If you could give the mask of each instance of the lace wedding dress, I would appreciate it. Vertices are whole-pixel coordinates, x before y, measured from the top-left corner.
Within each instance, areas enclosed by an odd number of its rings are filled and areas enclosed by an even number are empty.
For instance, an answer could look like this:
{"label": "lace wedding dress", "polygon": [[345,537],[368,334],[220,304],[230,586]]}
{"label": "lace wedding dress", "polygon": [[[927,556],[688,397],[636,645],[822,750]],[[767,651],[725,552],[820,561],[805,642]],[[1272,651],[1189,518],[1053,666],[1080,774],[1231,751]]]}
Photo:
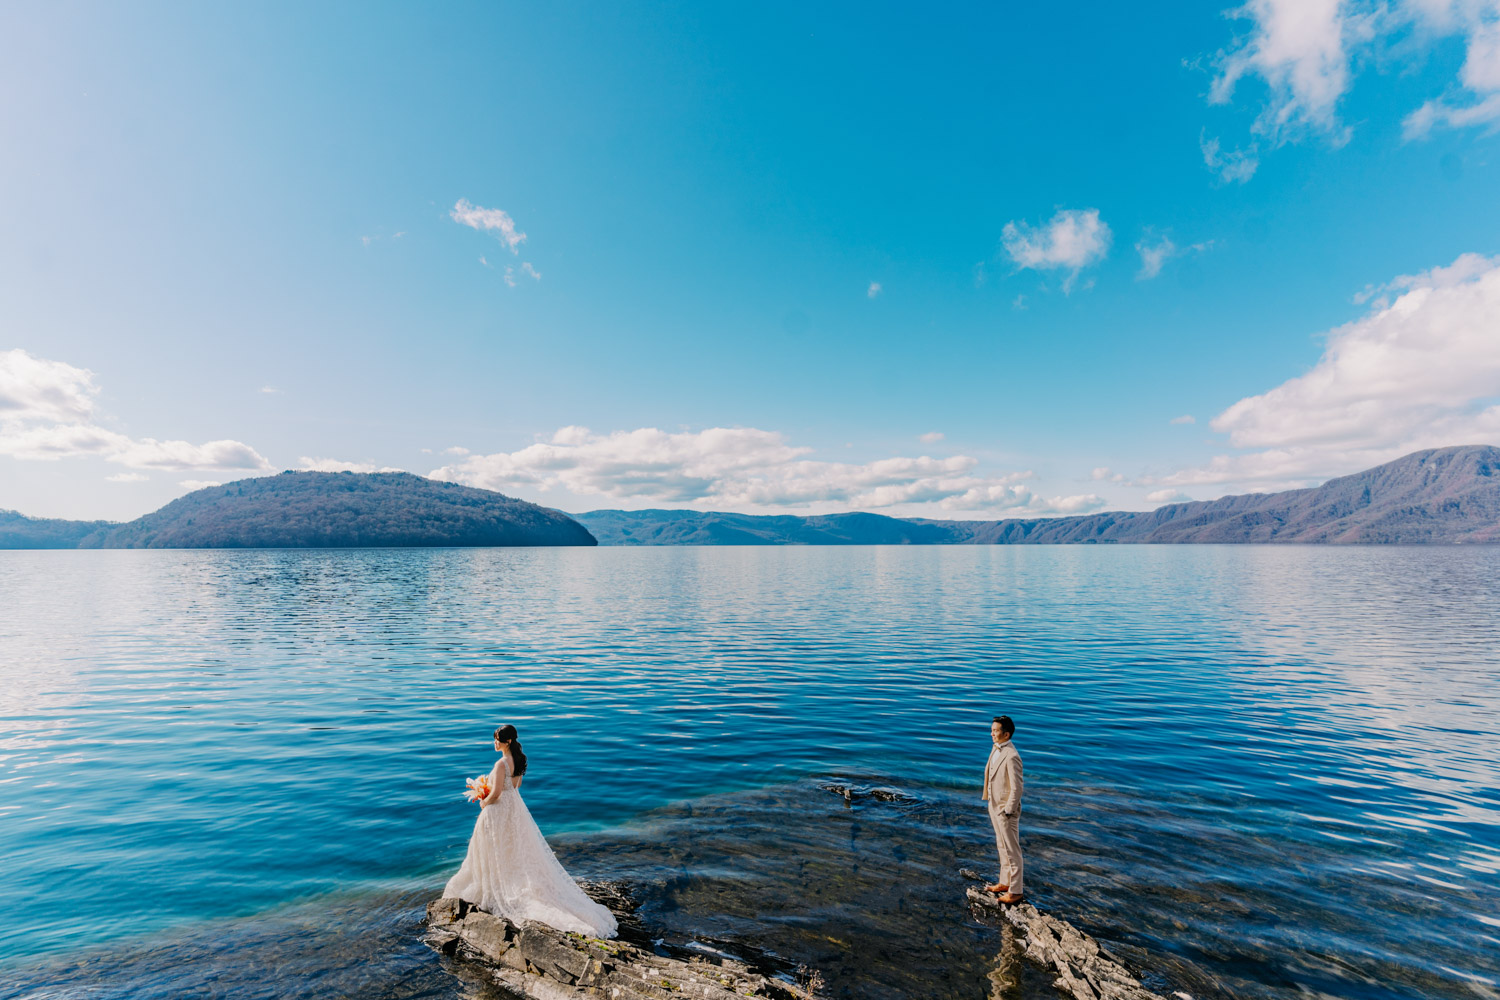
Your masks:
{"label": "lace wedding dress", "polygon": [[496,802],[480,810],[462,867],[448,882],[443,896],[461,898],[518,925],[530,919],[558,929],[600,938],[615,937],[618,922],[608,909],[589,898],[562,867],[534,821],[519,792],[512,784],[510,759],[501,756],[491,773],[492,786],[502,790]]}

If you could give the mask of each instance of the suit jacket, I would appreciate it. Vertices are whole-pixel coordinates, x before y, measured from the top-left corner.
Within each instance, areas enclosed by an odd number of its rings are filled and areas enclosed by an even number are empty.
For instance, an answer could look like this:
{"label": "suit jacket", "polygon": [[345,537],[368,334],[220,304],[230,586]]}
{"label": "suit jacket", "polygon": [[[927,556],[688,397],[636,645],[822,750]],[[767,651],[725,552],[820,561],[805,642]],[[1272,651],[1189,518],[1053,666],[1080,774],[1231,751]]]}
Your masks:
{"label": "suit jacket", "polygon": [[986,767],[983,798],[1008,816],[1020,812],[1023,790],[1023,770],[1021,758],[1012,741],[1008,741],[1002,745],[993,749]]}

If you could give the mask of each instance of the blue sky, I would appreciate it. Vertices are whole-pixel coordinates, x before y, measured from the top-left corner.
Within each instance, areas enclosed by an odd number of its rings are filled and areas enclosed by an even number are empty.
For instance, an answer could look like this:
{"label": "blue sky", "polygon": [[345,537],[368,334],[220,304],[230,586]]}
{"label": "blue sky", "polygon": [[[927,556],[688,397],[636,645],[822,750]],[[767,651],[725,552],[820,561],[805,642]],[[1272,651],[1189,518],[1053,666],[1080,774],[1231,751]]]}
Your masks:
{"label": "blue sky", "polygon": [[1429,445],[1500,442],[1500,1],[1403,0],[1381,7],[1316,0],[1259,0],[1238,8],[1199,4],[967,6],[775,5],[9,5],[0,18],[0,506],[39,516],[131,518],[201,484],[292,468],[409,469],[575,510],[662,505],[759,511],[870,510],[931,517],[1065,514],[1316,483]]}

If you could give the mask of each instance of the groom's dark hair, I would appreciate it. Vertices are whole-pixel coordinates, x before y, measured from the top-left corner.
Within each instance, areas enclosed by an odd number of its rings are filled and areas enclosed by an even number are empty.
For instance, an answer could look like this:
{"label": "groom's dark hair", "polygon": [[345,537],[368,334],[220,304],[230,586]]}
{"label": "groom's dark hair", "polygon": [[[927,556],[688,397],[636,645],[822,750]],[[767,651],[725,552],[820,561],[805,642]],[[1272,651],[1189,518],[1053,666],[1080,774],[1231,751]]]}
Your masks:
{"label": "groom's dark hair", "polygon": [[994,718],[991,722],[1000,724],[1002,732],[1008,736],[1013,736],[1015,729],[1015,725],[1009,716],[1002,715]]}

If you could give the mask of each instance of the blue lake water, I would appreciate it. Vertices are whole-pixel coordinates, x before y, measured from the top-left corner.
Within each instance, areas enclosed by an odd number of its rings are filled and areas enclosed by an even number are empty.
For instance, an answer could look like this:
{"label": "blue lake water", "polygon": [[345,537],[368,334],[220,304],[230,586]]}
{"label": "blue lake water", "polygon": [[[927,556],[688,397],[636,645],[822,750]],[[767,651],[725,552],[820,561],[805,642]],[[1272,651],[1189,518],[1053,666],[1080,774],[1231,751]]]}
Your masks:
{"label": "blue lake water", "polygon": [[[1027,774],[1028,887],[1036,899],[1193,988],[1193,994],[1500,997],[1500,549],[1261,547],[844,547],[476,550],[0,552],[0,996],[299,995],[479,996],[483,989],[414,943],[417,911],[461,859],[475,811],[460,798],[464,778],[490,767],[489,733],[502,721],[517,724],[532,766],[523,793],[575,874],[636,876],[660,887],[659,915],[821,963],[837,996],[924,995],[864,960],[884,907],[944,937],[956,978],[925,995],[988,995],[979,971],[990,933],[967,922],[949,860],[993,865],[986,816],[976,798],[992,714],[1012,714]],[[880,855],[887,883],[808,908],[807,857],[824,849],[834,869]],[[900,786],[917,796],[910,808],[849,815],[812,780],[829,774]],[[796,931],[819,922],[851,928],[845,935]],[[278,979],[247,973],[277,955]]]}

